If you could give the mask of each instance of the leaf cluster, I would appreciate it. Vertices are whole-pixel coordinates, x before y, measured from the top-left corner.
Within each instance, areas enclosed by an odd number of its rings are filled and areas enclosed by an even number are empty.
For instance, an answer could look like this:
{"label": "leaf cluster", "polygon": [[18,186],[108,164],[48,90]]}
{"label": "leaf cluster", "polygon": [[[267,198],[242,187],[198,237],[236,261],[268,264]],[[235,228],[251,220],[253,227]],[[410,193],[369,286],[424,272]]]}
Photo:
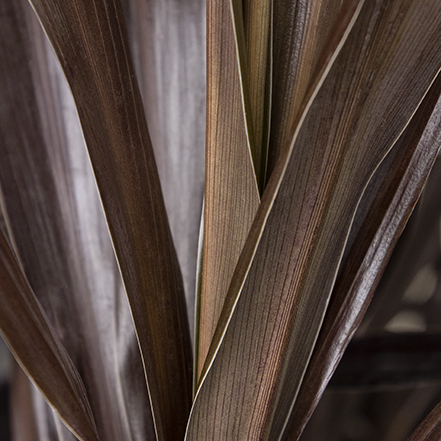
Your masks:
{"label": "leaf cluster", "polygon": [[[441,3],[437,0],[208,0],[205,6],[198,0],[29,0],[1,0],[0,9],[0,204],[6,227],[0,235],[0,332],[34,388],[18,369],[15,380],[14,413],[23,416],[23,427],[14,426],[16,439],[103,441],[120,440],[298,440],[369,306],[394,247],[423,190],[441,144]],[[413,441],[437,439],[441,433],[439,404],[409,439]]]}

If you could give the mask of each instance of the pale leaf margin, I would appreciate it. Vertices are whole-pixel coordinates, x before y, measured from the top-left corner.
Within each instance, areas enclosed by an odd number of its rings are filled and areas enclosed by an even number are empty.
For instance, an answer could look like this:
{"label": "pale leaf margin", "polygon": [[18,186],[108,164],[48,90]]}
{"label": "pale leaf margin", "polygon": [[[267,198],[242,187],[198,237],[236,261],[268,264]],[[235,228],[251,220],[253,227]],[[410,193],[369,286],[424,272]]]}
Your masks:
{"label": "pale leaf margin", "polygon": [[0,231],[0,295],[2,307],[0,309],[0,331],[6,343],[21,367],[41,392],[70,430],[82,441],[99,441],[99,437],[85,389],[81,379],[70,358],[52,328],[27,281],[8,244],[4,235]]}
{"label": "pale leaf margin", "polygon": [[169,226],[153,151],[131,57],[121,2],[117,0],[30,0],[42,24],[64,71],[74,98],[100,194],[119,267],[130,304],[144,367],[156,433],[159,440],[182,439],[191,405],[192,385],[192,363],[191,344],[182,278]]}
{"label": "pale leaf margin", "polygon": [[[430,45],[428,50],[423,54],[427,57],[423,58],[425,62],[429,63],[430,69],[427,70],[427,75],[424,76],[425,80],[424,84],[415,88],[418,92],[418,96],[415,94],[410,96],[410,98],[403,101],[408,105],[406,110],[405,117],[398,119],[397,123],[392,125],[392,127],[387,133],[388,135],[382,143],[379,143],[383,146],[383,150],[378,151],[377,155],[372,157],[375,162],[371,163],[371,167],[367,169],[368,175],[367,173],[362,181],[357,181],[360,187],[355,196],[356,196],[351,203],[353,210],[351,208],[351,214],[354,212],[359,200],[361,194],[370,178],[377,167],[389,150],[391,145],[393,145],[395,141],[402,132],[409,122],[415,111],[415,108],[419,106],[419,104],[422,100],[431,84],[438,71],[439,67],[435,61],[439,61],[438,57],[434,58],[435,49],[434,45]],[[384,75],[385,69],[390,69],[391,63],[396,65],[394,62],[395,58],[399,57],[403,58],[403,54],[408,46],[406,40],[402,38],[401,42],[400,53],[395,53],[394,57],[387,57],[388,51],[382,51],[383,58],[380,59],[384,61],[384,64],[376,64],[380,73],[377,78],[379,78],[378,82],[373,85],[375,93],[381,92],[381,88],[385,85],[384,84],[383,80],[386,81]],[[367,18],[370,16],[368,15],[365,16],[366,20],[363,20],[361,29],[364,29],[362,34],[356,33],[359,34],[356,39],[352,41],[351,48],[349,52],[345,52],[345,56],[352,52],[352,58],[357,57],[357,50],[360,43],[360,39],[365,38],[361,36],[369,30],[362,27],[367,26],[374,26],[377,22],[379,16],[378,11],[379,4],[376,4],[374,10],[370,6],[375,4],[370,4],[366,10],[366,14],[370,14],[373,13],[372,18]],[[415,26],[419,25],[419,20],[431,13],[430,7],[433,3],[427,2],[423,5],[426,6],[422,10],[421,15],[417,15],[414,20],[407,21],[403,21],[403,23],[408,23],[410,27]],[[203,427],[207,427],[203,422],[204,414],[202,410],[195,419],[198,421],[193,424],[193,429],[199,433],[203,433]],[[207,402],[201,406],[206,406],[209,401],[213,408],[212,410],[218,409],[220,413],[221,409],[216,407],[218,402],[216,398],[217,394],[215,393],[210,394],[207,390],[204,396],[207,398]],[[381,24],[389,18],[394,18],[395,16],[402,17],[402,15],[398,14],[400,7],[396,3],[388,12],[385,19],[381,14]],[[363,75],[365,77],[363,79],[364,83],[370,82],[372,77],[369,73],[368,68],[361,60],[360,69],[357,74]],[[412,59],[412,63],[411,66],[415,68],[416,71],[424,69],[426,66],[426,64],[422,65],[418,62],[419,58],[417,57],[418,53],[414,51],[414,55]],[[373,44],[375,44],[374,48],[376,48],[379,44],[381,48],[383,38],[390,28],[386,28],[385,32],[376,36]],[[402,35],[402,33],[393,33],[397,30],[397,26],[391,29],[391,37],[388,41],[389,44],[395,40],[392,39],[400,37],[394,37],[397,35]],[[394,83],[396,79],[400,77],[400,69],[396,67],[390,75],[391,80],[395,77]],[[230,364],[227,360],[224,364],[220,360],[218,366],[223,366],[217,370],[225,368],[223,374],[226,375],[225,370],[230,368]],[[389,101],[394,103],[396,106],[392,106],[392,110],[397,111],[397,105],[401,102],[394,97],[392,94]],[[432,32],[439,31],[439,28],[433,23],[436,23],[434,18],[431,23],[430,29],[426,32]],[[364,167],[364,162],[365,156],[361,155],[357,156],[358,162],[357,164],[361,167]],[[354,81],[355,87],[351,92],[351,94],[355,94],[357,89],[357,81],[358,76],[354,76],[352,81]],[[236,417],[234,417],[228,427],[234,428],[231,430],[236,430],[237,428],[235,421],[236,421]],[[371,51],[366,53],[370,54],[369,55],[369,61],[375,63],[376,57],[371,55],[376,53]],[[236,346],[235,348],[236,352],[236,356],[234,360],[231,364],[239,363],[238,359],[237,351],[241,352],[240,351],[240,347]],[[372,105],[375,101],[372,101],[379,97],[374,94],[368,101],[368,105]],[[208,430],[219,430],[218,423],[213,423]],[[261,371],[260,370],[261,363],[257,364],[255,363],[253,367],[255,370],[254,374],[257,374],[257,370]],[[411,3],[407,2],[406,4],[414,9],[418,7],[416,3]],[[255,299],[252,294],[252,290],[247,292],[248,296],[247,299]],[[365,52],[371,48],[370,44],[365,44],[363,48]],[[378,130],[372,130],[373,127],[371,123],[368,127],[371,131],[371,133],[378,133]],[[364,94],[360,95],[357,95],[357,100],[363,102]],[[351,105],[344,106],[346,113],[351,111]],[[345,223],[347,225],[347,231],[349,231],[350,223],[351,223],[348,217]],[[337,269],[340,259],[337,261],[334,260],[333,266]],[[225,403],[228,402],[228,394],[224,396],[224,405],[229,406]],[[407,39],[410,39],[414,32],[408,32],[407,35]],[[327,296],[326,299],[322,300],[322,307],[326,306],[327,300]],[[339,97],[342,97],[344,100],[344,95],[346,92],[345,88],[344,91],[340,93]],[[222,374],[218,374],[215,381],[217,381],[221,378]],[[428,33],[424,34],[425,38],[425,42],[427,43],[427,38],[429,35]],[[396,94],[399,89],[395,85],[394,93]],[[414,98],[418,98],[418,102],[414,102],[410,101]],[[286,379],[286,386],[289,382],[289,373]],[[339,67],[340,69],[344,68],[344,64],[340,63]],[[338,77],[334,76],[333,80],[339,82]],[[353,147],[351,151],[352,151],[352,156],[357,155],[353,151],[355,147]],[[288,373],[286,364],[284,365],[285,373]],[[388,110],[390,107],[383,107],[384,111]],[[349,61],[343,58],[341,63]],[[327,279],[330,281],[327,283],[333,283],[333,279]],[[366,137],[363,137],[364,142],[368,142]],[[337,205],[340,198],[336,197]],[[332,87],[333,82],[330,82],[329,87]],[[384,28],[380,24],[380,31]],[[265,396],[265,398],[269,396],[269,391]],[[305,330],[309,326],[305,323],[302,323],[306,325]],[[247,334],[248,337],[252,338],[251,334]],[[242,307],[242,314],[247,314],[245,313]],[[357,172],[352,169],[352,173],[357,173]],[[319,280],[321,279],[314,278],[311,280]],[[242,329],[239,324],[237,329]],[[413,78],[415,78],[415,72],[413,72]],[[349,125],[345,125],[346,129],[348,129]],[[303,373],[299,372],[299,373],[303,378]],[[229,394],[233,393],[233,391],[229,390]],[[319,236],[322,240],[323,243],[323,236]],[[351,131],[347,131],[348,134],[352,133]],[[318,111],[318,113],[325,111],[326,109],[322,111]],[[227,333],[231,338],[231,333]],[[251,391],[249,395],[254,395]],[[247,404],[251,406],[251,401]],[[245,425],[243,430],[247,430]],[[332,109],[332,100],[330,103]],[[305,304],[299,306],[305,307]],[[351,64],[355,61],[352,59]],[[410,13],[410,9],[408,9],[408,13]],[[411,72],[407,72],[409,76]],[[332,138],[330,142],[334,142]],[[344,181],[340,181],[341,185]],[[348,190],[349,194],[352,190]],[[314,340],[318,334],[318,328],[317,333]],[[224,377],[224,385],[226,380]],[[246,349],[250,348],[247,345]],[[289,360],[294,362],[294,359]],[[296,324],[297,327],[301,325]],[[232,343],[230,337],[230,344]],[[235,408],[239,406],[234,405]],[[420,48],[422,43],[419,44]],[[401,81],[399,84],[402,86]],[[396,114],[392,117],[395,118]],[[299,307],[301,312],[302,308]],[[318,257],[315,254],[314,257]],[[247,288],[250,288],[249,284]],[[267,301],[270,301],[268,297]],[[313,304],[308,306],[314,306]],[[281,418],[279,417],[279,423]],[[326,118],[323,114],[322,116]],[[316,249],[321,249],[320,247]],[[307,361],[305,359],[305,364]],[[239,371],[241,369],[238,367]],[[221,388],[223,386],[218,386]],[[439,10],[436,11],[439,13]],[[305,139],[302,140],[305,142]],[[341,245],[344,246],[344,243]],[[401,110],[401,106],[399,109]],[[366,116],[368,117],[368,113]],[[367,120],[369,121],[369,117]],[[324,316],[324,309],[323,314]]]}
{"label": "pale leaf margin", "polygon": [[322,53],[322,62],[318,63],[319,68],[312,81],[298,117],[294,124],[293,135],[290,143],[281,156],[265,191],[264,196],[244,247],[229,289],[229,293],[238,293],[234,296],[228,294],[223,309],[198,385],[196,397],[217,354],[238,301],[247,275],[250,269],[272,207],[284,176],[296,141],[303,123],[315,99],[354,25],[362,8],[365,0],[361,0],[359,3],[348,1],[342,11],[340,18],[336,22],[336,27],[331,34],[329,42]]}
{"label": "pale leaf margin", "polygon": [[251,154],[249,137],[253,131],[248,131],[243,99],[247,81],[242,82],[234,30],[235,26],[229,0],[210,0],[207,4],[207,108],[206,159],[202,282],[197,315],[198,347],[196,354],[197,375],[200,376],[218,321],[234,270],[261,201]]}
{"label": "pale leaf margin", "polygon": [[[441,75],[438,76],[412,120],[390,153],[391,157],[384,160],[388,162],[377,199],[372,203],[370,211],[354,241],[353,249],[348,257],[348,264],[342,268],[331,296],[330,304],[325,316],[323,324],[296,401],[282,439],[287,440],[298,439],[301,433],[323,393],[345,350],[363,317],[394,248],[423,189],[437,156],[441,143]],[[414,147],[405,149],[409,144]]]}

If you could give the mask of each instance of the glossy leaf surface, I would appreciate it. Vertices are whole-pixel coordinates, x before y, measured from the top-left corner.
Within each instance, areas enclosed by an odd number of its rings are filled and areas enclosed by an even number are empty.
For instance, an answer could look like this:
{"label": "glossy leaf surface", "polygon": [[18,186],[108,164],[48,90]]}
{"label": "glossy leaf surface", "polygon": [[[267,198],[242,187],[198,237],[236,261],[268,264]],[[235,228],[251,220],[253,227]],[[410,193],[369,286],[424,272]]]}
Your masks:
{"label": "glossy leaf surface", "polygon": [[26,280],[8,245],[3,233],[0,233],[0,292],[2,307],[0,311],[0,330],[4,339],[21,366],[32,379],[55,409],[59,415],[81,441],[97,441],[99,438],[88,399],[81,379],[66,351],[55,334]]}
{"label": "glossy leaf surface", "polygon": [[[441,214],[441,207],[438,203],[439,199],[439,188],[441,181],[441,163],[438,157],[428,180],[421,198],[392,256],[389,264],[381,280],[371,305],[356,335],[360,337],[377,333],[391,332],[394,328],[397,332],[411,331],[412,327],[417,331],[435,332],[439,329],[440,317],[438,304],[441,292],[439,282],[439,264],[440,246],[439,236],[440,232],[439,221]],[[410,320],[400,326],[397,319],[407,312],[411,313]],[[419,328],[413,319],[419,320]]]}
{"label": "glossy leaf surface", "polygon": [[[1,87],[5,94],[4,111],[0,114],[1,145],[0,180],[4,204],[10,227],[10,233],[28,279],[58,335],[81,374],[90,398],[99,433],[107,439],[145,439],[153,436],[149,413],[147,390],[130,313],[111,245],[72,99],[63,75],[37,19],[28,2],[10,2],[10,13],[4,16],[1,61],[3,69],[0,77]],[[58,422],[56,428],[52,409],[44,409],[44,401],[33,391],[36,409],[38,428],[42,438],[57,439],[56,433],[63,432],[62,424]],[[69,435],[64,434],[60,439],[68,439]],[[26,112],[17,111],[26,107]]]}
{"label": "glossy leaf surface", "polygon": [[156,432],[159,440],[181,439],[184,430],[191,400],[191,349],[182,280],[168,224],[157,171],[139,92],[130,57],[121,6],[117,1],[37,1],[32,2],[60,61],[73,94],[97,182],[119,265],[131,308],[146,373]]}
{"label": "glossy leaf surface", "polygon": [[260,198],[252,161],[242,96],[240,77],[232,17],[228,0],[214,0],[207,3],[207,113],[206,180],[204,216],[204,241],[199,326],[199,344],[197,364],[199,375],[204,363],[232,275],[259,203]]}
{"label": "glossy leaf surface", "polygon": [[196,255],[204,189],[205,166],[204,157],[205,139],[206,27],[206,9],[204,0],[122,0],[127,7],[126,19],[134,62],[156,160],[170,226],[183,277],[190,326],[194,324]]}
{"label": "glossy leaf surface", "polygon": [[365,192],[371,199],[362,210],[365,214],[364,218],[355,220],[354,225],[361,224],[357,233],[351,240],[352,248],[345,257],[337,279],[317,342],[298,396],[298,404],[294,408],[284,435],[284,439],[297,439],[318,402],[346,347],[355,332],[367,308],[394,247],[421,193],[430,171],[435,161],[441,142],[441,104],[438,100],[441,92],[441,81],[438,77],[409,125],[379,168]]}
{"label": "glossy leaf surface", "polygon": [[[225,304],[225,311],[234,310],[217,354],[203,381],[193,409],[186,439],[215,435],[232,439],[248,438],[277,439],[282,433],[291,406],[295,399],[320,328],[353,217],[365,187],[376,169],[410,120],[437,74],[441,60],[435,44],[441,31],[438,25],[441,11],[436,2],[417,2],[406,1],[389,3],[366,2],[355,26],[312,105],[308,115],[293,143],[293,147],[282,152],[263,199],[228,294],[233,300],[240,291],[239,299]],[[225,412],[232,416],[225,423]],[[411,43],[415,46],[413,51],[407,50]]]}

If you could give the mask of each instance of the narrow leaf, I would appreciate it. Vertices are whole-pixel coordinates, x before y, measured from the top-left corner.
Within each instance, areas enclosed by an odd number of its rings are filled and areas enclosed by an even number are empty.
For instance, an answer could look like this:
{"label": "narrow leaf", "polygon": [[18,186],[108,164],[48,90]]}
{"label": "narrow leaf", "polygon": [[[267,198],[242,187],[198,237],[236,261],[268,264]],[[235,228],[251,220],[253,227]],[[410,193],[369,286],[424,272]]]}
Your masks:
{"label": "narrow leaf", "polygon": [[[203,318],[200,322],[201,337],[197,363],[199,367],[198,371],[200,380],[202,366],[208,366],[214,353],[205,358],[209,346],[212,340],[217,323],[220,336],[224,330],[227,319],[222,320],[221,325],[217,322],[226,294],[226,290],[234,270],[239,254],[242,250],[244,237],[248,233],[251,222],[251,213],[257,209],[249,210],[245,218],[243,201],[239,199],[241,193],[233,189],[234,176],[239,182],[248,183],[252,180],[243,170],[242,161],[230,155],[226,155],[226,151],[216,147],[215,143],[211,145],[208,137],[210,130],[210,124],[207,129],[207,192],[208,190],[210,172],[213,176],[220,175],[216,180],[221,179],[225,188],[218,192],[212,208],[206,208],[206,223],[211,221],[213,225],[213,236],[216,242],[210,245],[210,241],[204,244],[204,255],[203,280],[201,298],[201,313]],[[323,73],[326,73],[343,36],[357,8],[357,4],[353,3],[351,8],[346,4],[332,31],[330,39],[326,48],[321,54],[315,76],[311,82],[308,99],[304,100],[307,107],[310,102],[310,98],[318,90]],[[219,126],[213,126],[219,132],[214,132],[221,140],[237,123],[237,117],[233,123],[228,125],[224,131],[220,130]],[[247,86],[245,80],[245,56],[243,55],[238,59],[242,61],[242,83],[243,88]],[[218,118],[217,101],[213,99],[213,106],[207,115],[214,115]],[[224,118],[221,114],[219,118],[221,124],[233,116],[229,110]],[[242,98],[246,107],[247,89],[242,89]],[[224,240],[219,240],[222,223],[223,229]],[[240,47],[241,39],[237,37],[236,50]],[[217,93],[216,83],[213,83],[213,93]],[[216,196],[214,182],[211,186],[211,190]],[[230,207],[224,207],[225,200],[229,203]],[[230,192],[237,202],[231,201]],[[239,231],[243,240],[237,239]],[[221,60],[219,54],[213,60]],[[205,261],[207,255],[209,259],[210,265]],[[225,81],[222,76],[217,81]],[[217,342],[210,346],[216,348]],[[248,126],[252,125],[248,117]],[[221,30],[225,33],[225,25]],[[227,252],[229,246],[233,250]],[[220,158],[215,159],[214,153]],[[223,160],[221,155],[227,156]],[[237,148],[231,147],[235,152]],[[227,170],[224,174],[221,170]],[[214,338],[218,342],[220,338]],[[221,72],[220,67],[217,74]],[[209,168],[212,161],[213,166]],[[248,203],[249,199],[244,199]]]}
{"label": "narrow leaf", "polygon": [[262,174],[266,168],[269,132],[272,64],[271,54],[272,48],[272,3],[267,0],[262,0],[251,2],[239,0],[231,0],[231,10],[236,48],[246,129],[258,187],[262,194],[265,178]]}
{"label": "narrow leaf", "polygon": [[73,433],[82,441],[95,441],[99,439],[92,413],[83,384],[69,357],[56,336],[26,280],[11,251],[3,233],[0,233],[0,294],[2,307],[0,311],[0,330],[4,339],[14,356],[28,375],[42,392]]}
{"label": "narrow leaf", "polygon": [[375,198],[363,209],[367,215],[359,229],[359,233],[352,239],[352,247],[346,258],[335,284],[328,309],[292,414],[284,435],[284,439],[298,439],[309,418],[339,362],[349,342],[362,319],[394,247],[421,193],[437,155],[441,141],[441,80],[439,76],[407,128],[380,167],[365,193]]}
{"label": "narrow leaf", "polygon": [[323,0],[306,2],[298,0],[274,0],[273,37],[274,43],[273,56],[274,60],[270,139],[268,150],[268,166],[266,180],[270,177],[280,153],[289,138],[292,127],[297,118],[311,82],[320,66],[322,52],[327,45],[335,24],[341,25],[342,17],[350,14],[359,2],[355,1]]}
{"label": "narrow leaf", "polygon": [[253,159],[259,188],[262,194],[265,180],[268,150],[269,134],[271,111],[272,67],[273,2],[269,0],[250,1],[246,0],[243,3],[244,16],[245,40],[247,60],[250,102],[252,121],[254,145]]}
{"label": "narrow leaf", "polygon": [[[67,84],[38,21],[28,2],[4,0],[4,6],[9,5],[9,14],[4,14],[0,37],[3,43],[0,50],[0,87],[3,92],[3,106],[0,115],[0,151],[3,159],[0,164],[0,184],[11,237],[27,277],[55,330],[83,378],[100,435],[108,439],[146,439],[149,426],[149,408],[147,391],[130,312],[120,278],[79,126],[75,108]],[[38,413],[37,424],[40,432],[48,431],[46,438],[64,431],[57,419],[34,392]],[[69,435],[64,434],[61,439],[68,439]]]}
{"label": "narrow leaf", "polygon": [[[441,214],[441,207],[439,203],[439,187],[441,183],[441,163],[438,157],[430,175],[420,201],[394,252],[383,276],[370,306],[357,332],[359,337],[380,331],[381,333],[403,311],[410,310],[422,319],[422,324],[428,331],[437,329],[440,323],[437,305],[441,294],[439,285],[436,281],[438,271],[439,248],[439,221]],[[418,291],[425,291],[417,289],[415,299],[410,294],[416,289],[411,286],[420,279],[425,280],[429,290],[419,298]],[[433,288],[429,288],[432,283]]]}
{"label": "narrow leaf", "polygon": [[194,323],[196,261],[198,237],[204,187],[205,116],[206,50],[206,9],[204,0],[177,1],[173,0],[123,0],[128,10],[126,16],[132,53],[158,169],[170,226],[183,277],[190,324]]}
{"label": "narrow leaf", "polygon": [[[254,221],[258,227],[251,230],[248,239],[245,244],[241,259],[239,259],[236,270],[237,276],[232,279],[232,285],[229,289],[230,293],[226,298],[224,306],[204,367],[203,376],[210,367],[214,357],[224,336],[225,330],[229,323],[231,315],[235,308],[242,288],[243,281],[247,276],[259,242],[262,230],[266,223],[268,214],[272,207],[274,200],[273,196],[278,191],[281,178],[286,171],[283,162],[279,161],[280,167],[274,175],[269,187],[266,191],[266,196],[262,201],[258,212],[259,218]],[[322,86],[327,74],[349,33],[361,8],[362,3],[360,2],[357,9],[346,9],[340,20],[337,21],[338,25],[334,30],[326,48],[322,54],[321,68],[317,71],[302,108],[302,112],[298,118],[298,127],[301,127],[317,94]],[[298,135],[298,129],[293,136],[294,140]],[[286,150],[288,157],[290,150]]]}
{"label": "narrow leaf", "polygon": [[140,97],[129,53],[127,38],[121,6],[118,1],[104,0],[82,1],[36,0],[32,3],[61,63],[73,94],[107,219],[116,254],[131,308],[145,368],[155,427],[158,439],[181,439],[183,434],[191,401],[191,348],[181,276],[168,224],[157,171]]}
{"label": "narrow leaf", "polygon": [[[366,2],[350,35],[318,94],[296,138],[292,135],[293,143],[281,155],[268,185],[233,279],[225,305],[226,316],[230,315],[229,297],[235,299],[234,310],[217,354],[199,390],[188,427],[187,439],[216,436],[232,439],[256,438],[273,440],[280,437],[299,389],[320,328],[355,211],[365,188],[375,170],[408,123],[438,73],[441,57],[435,43],[441,36],[441,8],[437,1],[402,1],[398,2]],[[256,250],[248,272],[248,264],[254,253],[254,246]]]}
{"label": "narrow leaf", "polygon": [[209,0],[207,7],[207,124],[205,210],[204,211],[204,241],[201,298],[199,324],[199,344],[197,366],[200,374],[211,341],[232,275],[259,203],[260,199],[251,156],[243,104],[235,40],[229,0]]}

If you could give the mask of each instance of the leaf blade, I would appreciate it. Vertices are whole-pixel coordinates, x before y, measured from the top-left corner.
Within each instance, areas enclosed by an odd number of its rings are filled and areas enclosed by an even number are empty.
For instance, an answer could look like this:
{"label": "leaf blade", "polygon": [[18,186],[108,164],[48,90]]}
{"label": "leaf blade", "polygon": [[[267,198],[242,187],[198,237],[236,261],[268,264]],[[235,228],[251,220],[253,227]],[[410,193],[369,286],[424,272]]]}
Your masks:
{"label": "leaf blade", "polygon": [[[337,279],[319,336],[302,384],[297,401],[284,434],[284,439],[298,439],[307,421],[320,398],[346,347],[362,319],[394,247],[420,195],[437,156],[437,147],[441,141],[441,103],[439,99],[441,91],[441,81],[438,77],[413,119],[389,155],[380,166],[382,178],[381,183],[375,183],[376,187],[381,189],[375,194],[375,201],[369,205],[369,213],[360,228],[360,232],[353,240],[353,250],[349,253]],[[368,185],[366,193],[371,189]]]}
{"label": "leaf blade", "polygon": [[[17,360],[28,375],[42,392],[71,430],[80,440],[99,440],[92,412],[80,377],[66,352],[55,335],[15,259],[3,234],[0,232],[0,295],[2,299],[2,307],[0,311],[0,326],[3,337]],[[29,339],[30,334],[33,338]]]}
{"label": "leaf blade", "polygon": [[291,134],[292,127],[295,123],[309,89],[317,70],[321,68],[322,51],[325,50],[336,23],[344,21],[345,9],[349,9],[348,14],[357,6],[357,2],[342,2],[334,0],[310,2],[275,0],[274,5],[274,55],[272,106],[272,114],[268,152],[268,161],[266,179],[268,181],[275,166],[278,157]]}
{"label": "leaf blade", "polygon": [[[2,159],[0,166],[0,181],[3,203],[8,220],[10,236],[25,273],[39,301],[82,377],[89,395],[99,433],[107,439],[127,439],[152,437],[152,423],[148,424],[149,401],[131,317],[110,241],[73,102],[63,75],[38,21],[28,2],[11,2],[7,0],[1,4],[10,11],[2,15],[0,61],[2,68],[0,75],[0,87],[3,92],[3,105],[0,114],[0,148]],[[52,410],[46,408],[42,398],[35,392],[37,421],[42,438],[53,436],[68,439],[58,422],[56,429]]]}
{"label": "leaf blade", "polygon": [[[227,295],[223,310],[204,366],[203,377],[209,368],[216,354],[237,303],[244,281],[248,274],[264,229],[276,195],[279,190],[280,184],[286,171],[287,158],[290,156],[291,150],[286,148],[284,161],[279,161],[279,166],[268,186],[248,238],[242,252],[243,256],[239,260],[230,288],[231,292]],[[314,100],[320,90],[327,75],[351,29],[360,11],[362,3],[361,1],[356,8],[354,2],[352,8],[346,8],[337,24],[326,50],[323,54],[319,69],[314,79],[311,83],[311,87],[302,106],[302,111],[297,120],[297,126],[291,127],[294,131],[293,137],[294,141],[298,136],[298,128],[302,126]]]}
{"label": "leaf blade", "polygon": [[[267,222],[246,279],[238,277],[237,286],[230,285],[231,292],[242,290],[218,353],[205,379],[195,405],[201,408],[193,411],[187,434],[189,440],[203,433],[207,436],[215,432],[234,438],[257,436],[266,439],[276,439],[280,436],[300,384],[318,332],[344,245],[358,201],[366,184],[386,153],[407,124],[438,72],[440,60],[429,43],[440,30],[437,25],[441,10],[432,15],[435,4],[427,2],[419,11],[416,2],[388,5],[382,14],[377,13],[381,5],[366,2],[354,29],[319,93],[296,141],[297,145],[308,145],[308,150],[294,149],[286,172],[267,221],[264,197],[248,241],[258,241],[262,222]],[[408,38],[414,37],[425,50],[424,62],[420,64],[417,52],[407,53]],[[232,417],[220,427],[216,420],[227,399]],[[400,93],[406,80],[414,87],[413,74],[421,81],[409,95],[404,96]],[[431,26],[421,34],[415,34],[423,18],[430,19]],[[330,150],[313,150],[311,139],[319,146],[327,145]],[[241,264],[249,257],[243,252],[236,276],[242,271]],[[274,265],[267,265],[268,256],[274,256]],[[208,422],[201,417],[203,413],[214,417]],[[370,110],[377,105],[381,117]],[[275,168],[284,166],[283,155]],[[373,85],[370,68],[375,68]],[[386,84],[390,95],[384,99]],[[254,386],[246,388],[252,378]],[[393,44],[395,52],[387,52]],[[375,122],[372,113],[380,118]],[[398,26],[384,25],[393,22]],[[238,406],[247,410],[241,413]],[[363,144],[369,142],[369,149]]]}
{"label": "leaf blade", "polygon": [[207,127],[206,180],[204,218],[204,240],[201,296],[199,325],[198,374],[202,370],[233,271],[257,209],[260,199],[251,156],[244,112],[236,46],[229,2],[224,0],[208,2],[207,9],[208,24],[207,37],[208,58],[207,85]]}
{"label": "leaf blade", "polygon": [[200,0],[177,2],[172,0],[158,1],[130,0],[125,2],[128,9],[126,16],[134,62],[156,160],[170,226],[183,277],[190,325],[194,323],[196,259],[199,227],[204,189],[205,110],[206,56],[205,30],[206,12],[205,2]]}
{"label": "leaf blade", "polygon": [[76,103],[81,124],[98,185],[120,269],[131,307],[146,374],[156,432],[159,439],[179,439],[184,431],[191,398],[191,347],[181,275],[169,228],[150,139],[145,121],[141,100],[130,58],[121,5],[116,1],[95,0],[91,3],[75,0],[67,2],[34,0],[32,3],[63,67]]}

